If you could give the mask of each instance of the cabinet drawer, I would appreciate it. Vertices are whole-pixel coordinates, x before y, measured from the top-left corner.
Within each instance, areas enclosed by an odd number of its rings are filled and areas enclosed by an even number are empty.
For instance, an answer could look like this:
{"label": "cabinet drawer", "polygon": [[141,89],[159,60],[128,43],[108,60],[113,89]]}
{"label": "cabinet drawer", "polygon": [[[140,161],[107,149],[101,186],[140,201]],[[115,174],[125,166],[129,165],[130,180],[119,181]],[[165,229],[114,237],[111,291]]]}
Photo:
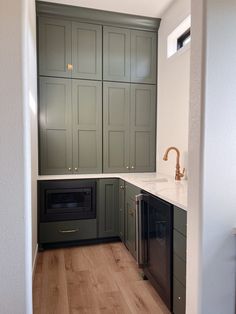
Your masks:
{"label": "cabinet drawer", "polygon": [[174,279],[173,286],[173,310],[174,314],[185,314],[186,293],[186,289],[185,288],[182,284],[177,281],[179,280]]}
{"label": "cabinet drawer", "polygon": [[61,242],[81,240],[88,239],[92,239],[97,237],[97,223],[96,219],[91,219],[87,220],[77,220],[71,221],[57,222],[41,223],[39,226],[39,243],[50,243]]}
{"label": "cabinet drawer", "polygon": [[181,259],[178,255],[174,254],[174,263],[173,268],[174,266],[173,273],[174,277],[180,281],[185,287],[186,285],[186,262]]}
{"label": "cabinet drawer", "polygon": [[176,254],[185,261],[186,261],[186,237],[185,237],[180,233],[178,231],[174,230],[174,253]]}
{"label": "cabinet drawer", "polygon": [[184,235],[186,236],[187,224],[187,212],[182,209],[178,208],[179,207],[174,206],[174,228]]}

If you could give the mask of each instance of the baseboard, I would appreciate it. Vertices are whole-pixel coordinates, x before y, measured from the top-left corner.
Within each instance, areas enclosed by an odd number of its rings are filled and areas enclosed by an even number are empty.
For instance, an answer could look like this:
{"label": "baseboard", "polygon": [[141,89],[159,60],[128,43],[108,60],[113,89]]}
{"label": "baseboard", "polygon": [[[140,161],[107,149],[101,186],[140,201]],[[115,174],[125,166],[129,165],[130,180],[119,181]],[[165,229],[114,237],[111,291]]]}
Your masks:
{"label": "baseboard", "polygon": [[37,259],[38,255],[38,243],[35,249],[34,257],[33,258],[32,273],[32,278],[34,279],[35,272],[36,268]]}

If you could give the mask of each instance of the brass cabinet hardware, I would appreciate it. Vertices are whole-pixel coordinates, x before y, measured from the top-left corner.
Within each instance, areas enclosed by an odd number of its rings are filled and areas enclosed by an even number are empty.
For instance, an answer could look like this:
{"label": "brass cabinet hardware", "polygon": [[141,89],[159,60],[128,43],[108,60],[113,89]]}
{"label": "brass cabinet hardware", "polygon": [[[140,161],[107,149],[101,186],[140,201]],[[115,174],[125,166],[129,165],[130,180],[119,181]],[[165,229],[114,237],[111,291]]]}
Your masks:
{"label": "brass cabinet hardware", "polygon": [[130,168],[134,169],[136,167],[133,166]]}
{"label": "brass cabinet hardware", "polygon": [[72,171],[72,168],[68,168],[69,171]]}
{"label": "brass cabinet hardware", "polygon": [[129,166],[126,166],[126,169],[129,169]]}
{"label": "brass cabinet hardware", "polygon": [[79,231],[79,229],[72,229],[68,230],[59,230],[59,232],[64,234],[69,233],[75,233]]}
{"label": "brass cabinet hardware", "polygon": [[73,71],[73,65],[71,64],[67,64],[67,70],[69,71]]}
{"label": "brass cabinet hardware", "polygon": [[78,168],[77,167],[73,170],[78,171]]}

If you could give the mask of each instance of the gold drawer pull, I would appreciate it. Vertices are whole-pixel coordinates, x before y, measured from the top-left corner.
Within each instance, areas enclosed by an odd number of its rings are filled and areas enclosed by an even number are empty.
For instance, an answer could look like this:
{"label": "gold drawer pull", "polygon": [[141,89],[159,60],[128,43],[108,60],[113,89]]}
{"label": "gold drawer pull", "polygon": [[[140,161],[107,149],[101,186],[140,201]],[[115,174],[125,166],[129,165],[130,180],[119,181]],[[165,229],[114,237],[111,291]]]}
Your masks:
{"label": "gold drawer pull", "polygon": [[67,233],[75,233],[79,231],[79,229],[73,229],[69,230],[59,230],[59,232],[64,234]]}

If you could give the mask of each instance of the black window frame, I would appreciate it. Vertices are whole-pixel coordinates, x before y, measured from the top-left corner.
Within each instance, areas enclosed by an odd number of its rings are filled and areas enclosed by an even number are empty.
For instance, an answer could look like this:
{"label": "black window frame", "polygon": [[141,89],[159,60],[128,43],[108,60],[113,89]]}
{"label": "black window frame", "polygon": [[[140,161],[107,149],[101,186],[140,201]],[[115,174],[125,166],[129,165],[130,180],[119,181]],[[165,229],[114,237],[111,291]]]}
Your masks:
{"label": "black window frame", "polygon": [[185,46],[184,43],[186,40],[187,39],[191,37],[191,28],[187,29],[177,40],[177,51]]}

